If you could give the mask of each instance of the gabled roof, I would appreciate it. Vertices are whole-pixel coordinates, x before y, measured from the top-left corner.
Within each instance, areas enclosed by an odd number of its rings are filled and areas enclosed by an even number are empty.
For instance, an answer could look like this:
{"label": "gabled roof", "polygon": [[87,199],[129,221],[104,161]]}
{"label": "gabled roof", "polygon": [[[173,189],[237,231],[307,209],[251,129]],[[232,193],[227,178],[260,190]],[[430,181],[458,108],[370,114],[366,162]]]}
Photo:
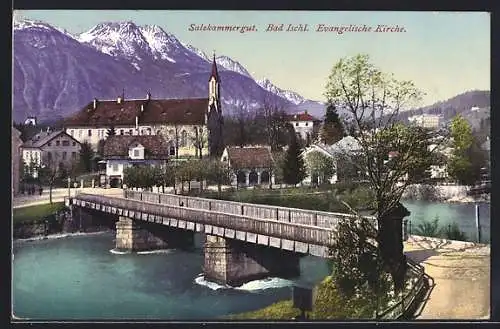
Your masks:
{"label": "gabled roof", "polygon": [[220,82],[220,78],[218,74],[218,71],[216,62],[215,58],[215,54],[214,53],[213,59],[211,75],[210,74],[209,80],[209,82],[212,77],[215,77],[216,81]]}
{"label": "gabled roof", "polygon": [[337,142],[331,145],[320,144],[320,143],[312,145],[304,151],[304,155],[312,151],[318,151],[328,156],[334,157],[340,155],[348,153],[361,151],[362,149],[358,141],[354,137],[350,136],[346,136]]}
{"label": "gabled roof", "polygon": [[129,149],[133,144],[137,143],[143,146],[145,151],[145,159],[167,159],[168,157],[170,144],[160,135],[139,135],[135,136],[125,135],[114,135],[107,138],[104,143],[104,159],[129,159]]}
{"label": "gabled roof", "polygon": [[64,131],[62,130],[58,130],[56,131],[48,131],[50,132],[44,131],[40,132],[35,135],[29,140],[24,143],[22,147],[25,148],[39,148],[45,145],[52,140],[62,134],[74,141],[80,144],[78,141]]}
{"label": "gabled roof", "polygon": [[238,147],[228,147],[227,150],[230,165],[233,169],[258,168],[268,168],[272,166],[273,160],[270,149],[266,147],[246,147],[242,148]]}
{"label": "gabled roof", "polygon": [[117,126],[124,125],[135,125],[136,117],[138,117],[138,124],[148,124],[157,123],[172,124],[201,125],[205,123],[205,117],[208,107],[208,98],[190,98],[186,99],[161,99],[123,100],[119,103],[115,100],[99,100],[95,101],[96,106],[94,109],[94,101],[90,102],[81,110],[69,118],[65,120],[65,126],[69,127],[74,126],[90,126],[107,127],[111,125]]}
{"label": "gabled roof", "polygon": [[287,115],[287,120],[290,121],[314,121],[315,119],[314,117],[307,113],[307,111],[306,111],[302,113],[290,114],[292,115]]}

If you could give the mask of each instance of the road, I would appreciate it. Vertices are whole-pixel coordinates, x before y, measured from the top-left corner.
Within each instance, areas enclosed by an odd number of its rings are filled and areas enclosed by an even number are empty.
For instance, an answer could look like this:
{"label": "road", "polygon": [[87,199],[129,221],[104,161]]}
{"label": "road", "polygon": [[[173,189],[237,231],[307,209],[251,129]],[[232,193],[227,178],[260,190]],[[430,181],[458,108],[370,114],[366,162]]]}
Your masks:
{"label": "road", "polygon": [[[48,189],[44,189],[41,196],[39,194],[33,195],[24,195],[18,196],[13,198],[12,204],[13,208],[19,208],[42,204],[48,203],[50,198]],[[88,193],[101,195],[116,196],[123,196],[123,190],[118,188],[111,188],[107,189],[101,188],[76,188],[78,189],[71,188],[71,196],[74,196],[76,192],[84,193]],[[64,201],[64,197],[68,197],[68,188],[59,188],[57,189],[53,189],[52,194],[52,202],[60,202]]]}
{"label": "road", "polygon": [[468,242],[451,241],[429,238],[411,236],[409,240],[405,245],[405,253],[410,258],[424,266],[426,272],[434,281],[434,286],[417,319],[488,319],[490,315],[490,247],[486,245],[480,245]]}

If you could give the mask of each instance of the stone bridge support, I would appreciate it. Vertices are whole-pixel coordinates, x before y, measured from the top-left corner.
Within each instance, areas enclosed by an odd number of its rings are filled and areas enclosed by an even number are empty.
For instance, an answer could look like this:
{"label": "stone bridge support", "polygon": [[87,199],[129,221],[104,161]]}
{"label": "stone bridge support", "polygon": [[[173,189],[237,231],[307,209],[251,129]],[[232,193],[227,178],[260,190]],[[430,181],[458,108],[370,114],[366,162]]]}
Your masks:
{"label": "stone bridge support", "polygon": [[205,244],[204,271],[205,278],[210,281],[233,286],[238,286],[250,281],[272,276],[286,278],[296,277],[300,275],[300,254],[261,245],[247,243],[236,240],[207,235]]}
{"label": "stone bridge support", "polygon": [[120,216],[116,224],[116,248],[120,250],[135,251],[140,251],[160,249],[183,248],[191,248],[194,243],[194,232],[164,226],[160,224],[138,221],[132,219],[127,217]]}

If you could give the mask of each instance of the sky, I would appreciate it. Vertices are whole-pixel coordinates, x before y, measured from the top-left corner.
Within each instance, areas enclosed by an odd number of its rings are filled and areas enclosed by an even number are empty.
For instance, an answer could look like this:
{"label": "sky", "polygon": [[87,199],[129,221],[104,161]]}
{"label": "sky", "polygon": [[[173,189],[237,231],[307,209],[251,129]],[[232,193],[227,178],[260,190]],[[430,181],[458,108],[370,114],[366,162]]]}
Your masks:
{"label": "sky", "polygon": [[[131,21],[138,25],[158,25],[181,40],[202,50],[210,57],[215,50],[217,56],[225,55],[241,63],[255,79],[267,78],[280,88],[294,91],[309,99],[323,101],[326,82],[332,67],[340,59],[362,53],[369,54],[372,62],[385,72],[393,73],[398,80],[412,80],[425,94],[421,105],[429,105],[437,101],[444,100],[469,90],[490,90],[490,14],[485,12],[443,12],[307,11],[223,11],[139,10],[23,10],[14,12],[15,19],[24,18],[43,21],[76,35],[89,30],[99,23],[111,21]],[[250,32],[190,31],[190,24],[251,26],[255,25],[256,31]],[[327,26],[371,26],[371,32],[346,32],[342,34],[317,31],[319,24]],[[308,25],[308,32],[266,31],[270,24],[283,25]],[[404,32],[375,32],[378,25],[396,26],[404,28]]]}

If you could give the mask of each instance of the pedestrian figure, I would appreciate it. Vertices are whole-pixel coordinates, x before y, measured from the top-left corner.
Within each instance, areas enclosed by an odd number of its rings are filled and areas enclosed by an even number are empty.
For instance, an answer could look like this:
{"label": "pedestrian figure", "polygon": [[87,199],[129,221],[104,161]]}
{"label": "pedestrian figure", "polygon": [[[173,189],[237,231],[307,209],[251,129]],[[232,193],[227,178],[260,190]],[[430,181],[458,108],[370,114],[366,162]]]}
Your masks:
{"label": "pedestrian figure", "polygon": [[43,190],[43,189],[40,185],[39,190],[39,194],[41,197]]}

